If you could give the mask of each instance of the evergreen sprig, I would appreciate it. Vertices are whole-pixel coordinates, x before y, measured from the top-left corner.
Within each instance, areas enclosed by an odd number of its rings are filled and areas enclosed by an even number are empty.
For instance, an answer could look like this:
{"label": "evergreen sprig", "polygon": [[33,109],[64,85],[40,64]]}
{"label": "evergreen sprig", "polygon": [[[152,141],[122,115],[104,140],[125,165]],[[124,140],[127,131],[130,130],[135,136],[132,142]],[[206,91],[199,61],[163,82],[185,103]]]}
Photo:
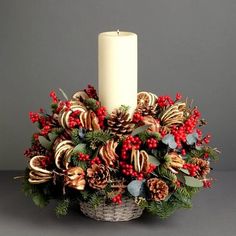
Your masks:
{"label": "evergreen sprig", "polygon": [[87,108],[92,110],[95,111],[99,108],[99,106],[97,102],[98,101],[93,98],[89,98],[84,100],[84,104],[85,104]]}
{"label": "evergreen sprig", "polygon": [[112,138],[112,134],[107,131],[97,130],[96,131],[92,131],[85,134],[85,141],[94,147],[99,147],[100,145],[104,145],[106,142],[107,141]]}
{"label": "evergreen sprig", "polygon": [[56,212],[57,217],[64,216],[68,214],[70,204],[70,200],[68,199],[62,199],[64,200],[60,200],[57,205],[55,209],[55,214]]}

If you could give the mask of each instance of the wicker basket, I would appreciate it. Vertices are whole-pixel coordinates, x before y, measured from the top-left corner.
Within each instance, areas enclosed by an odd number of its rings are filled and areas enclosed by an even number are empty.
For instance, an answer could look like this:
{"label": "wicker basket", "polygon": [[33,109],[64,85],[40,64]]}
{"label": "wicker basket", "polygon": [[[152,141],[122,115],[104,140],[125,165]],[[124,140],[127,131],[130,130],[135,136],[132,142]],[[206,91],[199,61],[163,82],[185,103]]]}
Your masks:
{"label": "wicker basket", "polygon": [[135,219],[141,216],[143,212],[143,209],[136,204],[133,199],[127,198],[123,199],[122,198],[122,203],[121,205],[113,203],[109,204],[104,203],[95,208],[90,204],[86,202],[80,202],[80,208],[83,214],[93,219],[103,221],[117,222],[118,221],[128,221],[134,219]]}

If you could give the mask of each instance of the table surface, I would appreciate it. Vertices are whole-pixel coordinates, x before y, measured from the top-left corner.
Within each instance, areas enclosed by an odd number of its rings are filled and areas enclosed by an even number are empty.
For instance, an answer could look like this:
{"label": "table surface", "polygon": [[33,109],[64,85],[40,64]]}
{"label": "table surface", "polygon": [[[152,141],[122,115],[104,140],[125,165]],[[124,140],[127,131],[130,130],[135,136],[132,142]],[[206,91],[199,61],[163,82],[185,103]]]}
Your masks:
{"label": "table surface", "polygon": [[45,236],[62,235],[76,236],[90,235],[103,236],[110,235],[114,236],[119,235],[133,235],[137,236],[142,235],[149,236],[153,235],[178,236],[216,236],[220,235],[227,236],[236,236],[236,190],[235,186],[236,172],[215,172],[214,176],[216,180],[212,189],[208,190],[204,190],[196,196],[193,201],[193,208],[190,210],[179,210],[171,217],[164,221],[148,215],[144,215],[139,219],[128,222],[119,223],[101,222],[97,222],[82,215],[77,212],[73,212],[66,216],[61,218],[56,217],[53,209],[54,203],[43,209],[38,208],[28,199],[24,196],[20,190],[20,183],[12,178],[21,173],[14,171],[4,171],[0,173],[0,184],[1,188],[0,195],[0,236],[37,236],[41,235]]}

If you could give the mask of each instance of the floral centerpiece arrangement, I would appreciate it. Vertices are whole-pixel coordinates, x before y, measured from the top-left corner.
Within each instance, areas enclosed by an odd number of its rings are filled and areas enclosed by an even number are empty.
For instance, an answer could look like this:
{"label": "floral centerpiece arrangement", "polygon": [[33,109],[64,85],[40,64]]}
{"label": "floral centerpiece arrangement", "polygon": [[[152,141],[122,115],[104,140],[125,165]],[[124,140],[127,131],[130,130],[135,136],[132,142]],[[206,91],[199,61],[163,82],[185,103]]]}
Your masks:
{"label": "floral centerpiece arrangement", "polygon": [[52,101],[50,114],[41,108],[39,112],[30,112],[30,120],[38,125],[38,131],[33,134],[31,147],[25,151],[25,155],[28,159],[28,168],[26,169],[23,189],[26,194],[31,197],[35,204],[41,207],[45,206],[51,199],[56,199],[58,203],[56,210],[57,215],[64,215],[77,203],[83,213],[98,220],[121,221],[139,217],[144,209],[151,213],[163,218],[170,216],[177,208],[191,208],[191,197],[203,187],[207,188],[211,186],[212,178],[208,177],[211,170],[210,161],[216,159],[218,155],[217,149],[208,146],[210,135],[204,136],[199,128],[206,124],[196,106],[192,107],[188,100],[182,101],[181,95],[177,94],[174,100],[167,96],[158,96],[149,92],[139,92],[137,98],[137,107],[132,117],[127,111],[127,106],[122,106],[108,115],[105,107],[101,106],[95,89],[89,85],[86,89],[75,93],[71,99],[61,90],[64,97],[61,101],[54,92],[49,93]]}

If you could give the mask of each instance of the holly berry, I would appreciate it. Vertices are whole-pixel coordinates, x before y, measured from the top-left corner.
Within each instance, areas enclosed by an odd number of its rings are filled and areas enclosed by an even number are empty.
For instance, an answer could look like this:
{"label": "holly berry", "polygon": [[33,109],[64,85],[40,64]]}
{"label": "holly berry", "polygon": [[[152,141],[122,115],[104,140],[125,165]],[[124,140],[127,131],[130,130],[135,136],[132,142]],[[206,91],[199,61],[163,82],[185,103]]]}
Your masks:
{"label": "holly berry", "polygon": [[78,159],[81,161],[88,161],[90,156],[87,154],[82,153],[78,153]]}
{"label": "holly berry", "polygon": [[142,117],[140,112],[135,112],[137,113],[134,113],[132,122],[133,121],[135,123],[137,123],[143,120],[143,115]]}
{"label": "holly berry", "polygon": [[102,106],[100,107],[96,110],[96,114],[98,118],[100,127],[103,128],[104,128],[104,122],[106,115],[107,117],[107,112],[106,107]]}
{"label": "holly berry", "polygon": [[116,195],[116,196],[112,198],[112,201],[113,203],[122,204],[122,194],[120,194]]}
{"label": "holly berry", "polygon": [[56,95],[55,91],[51,91],[50,94],[51,99],[52,97],[52,102],[54,103],[58,103],[58,99]]}
{"label": "holly berry", "polygon": [[200,170],[199,166],[198,166],[194,164],[189,163],[185,163],[183,166],[183,168],[188,170],[190,174],[190,176],[196,176],[198,171]]}
{"label": "holly berry", "polygon": [[38,113],[34,112],[29,112],[29,116],[32,123],[38,122],[40,117]]}
{"label": "holly berry", "polygon": [[149,149],[155,149],[157,147],[158,141],[154,138],[150,138],[146,140],[146,143]]}
{"label": "holly berry", "polygon": [[99,157],[96,157],[92,159],[90,163],[91,163],[91,165],[95,164],[99,164],[97,165],[101,164],[101,159],[100,161]]}
{"label": "holly berry", "polygon": [[181,98],[182,100],[182,95],[180,93],[176,93],[176,101],[180,100]]}
{"label": "holly berry", "polygon": [[182,148],[181,153],[184,157],[186,155],[186,151],[187,150],[183,149]]}
{"label": "holly berry", "polygon": [[40,131],[41,135],[45,136],[46,135],[51,131],[51,127],[49,125],[45,125],[47,126],[44,126],[42,130]]}
{"label": "holly berry", "polygon": [[122,144],[121,157],[123,159],[127,159],[128,157],[127,153],[128,151],[133,149],[137,150],[140,149],[141,141],[139,137],[128,136],[123,142]]}
{"label": "holly berry", "polygon": [[204,180],[203,181],[203,187],[206,188],[211,188],[212,184],[211,180],[206,179]]}

